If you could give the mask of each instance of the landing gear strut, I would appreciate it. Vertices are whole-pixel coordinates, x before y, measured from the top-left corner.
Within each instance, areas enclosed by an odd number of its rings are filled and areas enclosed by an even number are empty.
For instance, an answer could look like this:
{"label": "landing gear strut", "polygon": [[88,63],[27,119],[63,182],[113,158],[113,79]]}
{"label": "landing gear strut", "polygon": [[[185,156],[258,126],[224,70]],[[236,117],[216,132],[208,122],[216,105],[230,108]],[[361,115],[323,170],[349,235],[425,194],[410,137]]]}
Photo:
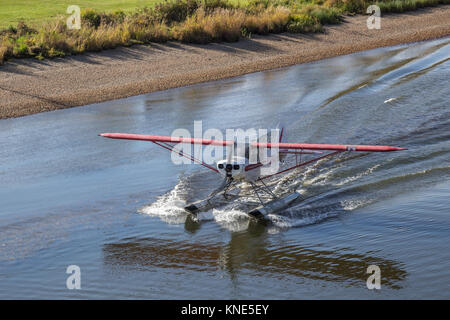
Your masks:
{"label": "landing gear strut", "polygon": [[268,187],[262,180],[259,181],[263,184],[260,186],[253,182],[250,182],[251,185],[254,192],[258,199],[262,206],[263,205],[265,204],[262,200],[260,196],[260,192],[268,194],[271,198],[272,200],[276,200],[278,198]]}

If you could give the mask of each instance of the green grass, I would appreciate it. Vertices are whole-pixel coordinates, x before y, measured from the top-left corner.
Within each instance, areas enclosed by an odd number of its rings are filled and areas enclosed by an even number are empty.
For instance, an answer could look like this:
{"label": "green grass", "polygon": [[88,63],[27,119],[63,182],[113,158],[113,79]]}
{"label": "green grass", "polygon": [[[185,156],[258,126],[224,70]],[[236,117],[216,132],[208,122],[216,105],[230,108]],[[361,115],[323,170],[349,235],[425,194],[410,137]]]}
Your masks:
{"label": "green grass", "polygon": [[8,27],[10,25],[16,25],[21,20],[25,21],[29,26],[38,27],[43,21],[55,19],[60,15],[69,16],[65,13],[69,5],[77,5],[82,9],[90,8],[102,11],[111,12],[120,9],[126,12],[134,11],[137,8],[149,7],[162,0],[75,0],[0,0],[0,29]]}
{"label": "green grass", "polygon": [[[48,21],[56,18],[61,15],[69,16],[66,12],[69,5],[78,5],[82,10],[89,8],[99,11],[112,12],[118,10],[129,12],[136,10],[138,8],[151,7],[155,4],[165,0],[75,0],[0,0],[0,29],[6,28],[10,25],[16,25],[20,21],[24,21],[29,25],[33,27],[39,27],[43,21]],[[238,4],[239,3],[245,4],[249,0],[231,0],[230,3]]]}

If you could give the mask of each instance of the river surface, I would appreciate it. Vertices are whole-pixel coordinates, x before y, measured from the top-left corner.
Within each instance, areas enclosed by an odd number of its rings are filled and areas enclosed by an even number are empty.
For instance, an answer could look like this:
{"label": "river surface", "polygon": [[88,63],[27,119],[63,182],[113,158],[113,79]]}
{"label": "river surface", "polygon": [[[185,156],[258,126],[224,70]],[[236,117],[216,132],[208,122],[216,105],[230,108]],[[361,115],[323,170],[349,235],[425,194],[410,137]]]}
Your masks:
{"label": "river surface", "polygon": [[[413,299],[450,299],[450,38],[378,49],[290,67],[97,104],[0,121],[0,299],[30,298],[135,299]],[[249,220],[243,212],[233,208],[217,209],[199,215],[198,223],[187,218],[181,207],[193,198],[212,189],[218,182],[216,174],[198,165],[174,165],[167,151],[149,142],[110,140],[97,136],[102,132],[124,132],[169,135],[178,127],[192,131],[195,120],[203,120],[203,129],[252,128],[274,128],[279,121],[285,124],[285,141],[294,142],[395,145],[409,150],[389,153],[343,153],[336,158],[293,171],[271,182],[276,189],[288,184],[303,192],[305,200],[269,217],[272,223],[266,226]],[[78,265],[81,271],[81,290],[68,290],[66,285],[68,265]],[[381,289],[369,290],[366,283],[369,265],[378,265],[381,275]]]}

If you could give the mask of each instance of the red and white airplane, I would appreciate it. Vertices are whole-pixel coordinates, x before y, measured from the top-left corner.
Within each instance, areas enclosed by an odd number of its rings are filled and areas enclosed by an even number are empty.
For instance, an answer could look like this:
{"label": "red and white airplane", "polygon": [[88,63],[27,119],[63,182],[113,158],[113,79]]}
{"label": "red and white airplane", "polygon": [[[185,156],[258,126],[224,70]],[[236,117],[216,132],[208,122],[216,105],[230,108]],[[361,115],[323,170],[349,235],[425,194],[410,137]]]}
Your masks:
{"label": "red and white airplane", "polygon": [[[267,186],[263,180],[268,178],[318,161],[325,158],[330,158],[342,152],[348,151],[365,152],[387,152],[407,150],[403,148],[388,146],[364,145],[322,144],[288,143],[282,142],[283,134],[283,129],[279,129],[279,141],[275,143],[267,142],[246,142],[245,147],[245,157],[233,156],[237,142],[232,140],[220,140],[193,138],[122,133],[103,133],[98,136],[114,139],[149,141],[153,143],[203,166],[219,174],[224,178],[222,184],[204,200],[197,201],[184,207],[186,211],[193,214],[209,210],[214,206],[212,199],[219,195],[228,200],[233,198],[226,193],[238,182],[244,180],[250,184],[261,205],[247,213],[251,216],[257,218],[262,218],[266,215],[283,209],[299,197],[300,193],[296,192],[282,198],[276,196]],[[265,160],[259,160],[255,163],[250,163],[248,158],[250,148],[260,149],[265,148],[278,151],[278,159],[282,159],[289,154],[294,154],[296,158],[296,164],[264,176],[261,169],[271,163],[271,156]],[[184,152],[174,145],[183,144],[217,146],[227,148],[227,158],[216,162],[214,167],[188,153]],[[322,154],[322,151],[333,151],[302,162],[298,162],[298,156],[305,154]],[[272,200],[267,202],[262,201],[261,193],[269,195]]]}

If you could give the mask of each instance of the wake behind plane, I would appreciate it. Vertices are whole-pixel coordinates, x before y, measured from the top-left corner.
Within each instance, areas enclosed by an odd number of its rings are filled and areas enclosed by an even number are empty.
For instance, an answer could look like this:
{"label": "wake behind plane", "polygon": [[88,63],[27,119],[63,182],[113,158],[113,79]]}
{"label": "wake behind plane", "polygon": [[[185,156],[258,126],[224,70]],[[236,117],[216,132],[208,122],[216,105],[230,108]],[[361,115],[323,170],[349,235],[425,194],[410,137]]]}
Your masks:
{"label": "wake behind plane", "polygon": [[[232,191],[237,188],[237,183],[244,182],[249,184],[255,196],[255,202],[258,206],[247,212],[249,216],[258,219],[263,219],[268,215],[283,210],[302,195],[297,191],[281,197],[276,195],[267,185],[264,180],[291,170],[311,164],[323,159],[328,159],[344,152],[386,152],[400,151],[407,149],[391,146],[336,144],[320,144],[290,143],[282,142],[284,130],[280,128],[277,142],[269,142],[265,139],[257,139],[257,141],[245,142],[243,146],[245,151],[244,155],[236,155],[236,147],[238,143],[236,140],[222,140],[166,136],[120,133],[103,133],[98,135],[107,138],[144,141],[148,141],[199,164],[216,173],[222,177],[222,181],[219,187],[211,192],[206,199],[193,202],[183,207],[187,212],[194,215],[198,213],[210,210],[219,204],[235,200],[240,194]],[[201,145],[222,147],[227,150],[225,158],[215,161],[214,167],[190,153],[186,152],[177,147],[180,144]],[[260,149],[267,149],[274,153],[264,159],[258,156],[255,161],[250,161],[250,150],[256,150],[258,155]],[[274,159],[280,160],[281,168],[277,172],[265,173],[264,169],[273,164]],[[295,165],[285,166],[283,159],[288,155],[295,155]],[[312,159],[301,161],[302,155],[315,155]]]}

